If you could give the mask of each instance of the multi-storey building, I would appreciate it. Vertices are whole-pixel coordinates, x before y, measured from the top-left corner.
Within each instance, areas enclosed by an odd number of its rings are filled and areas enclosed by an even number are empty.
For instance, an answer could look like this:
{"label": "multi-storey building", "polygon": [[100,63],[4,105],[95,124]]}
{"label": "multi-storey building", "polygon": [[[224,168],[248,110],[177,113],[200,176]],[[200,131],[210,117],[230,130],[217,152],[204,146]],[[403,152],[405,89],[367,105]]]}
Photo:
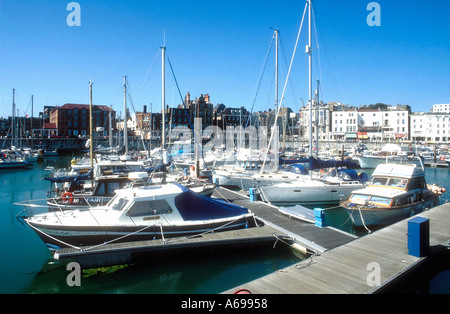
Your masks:
{"label": "multi-storey building", "polygon": [[[318,133],[318,139],[324,141],[328,141],[334,138],[332,134],[331,126],[332,124],[331,120],[332,118],[331,113],[333,112],[335,104],[331,104],[320,102],[319,107],[313,106],[312,111],[312,131],[313,137],[315,140]],[[301,129],[300,133],[300,138],[306,141],[309,139],[310,129],[310,114],[309,105],[303,106],[300,110],[300,123]],[[316,115],[318,118],[316,121]]]}
{"label": "multi-storey building", "polygon": [[446,142],[450,140],[450,113],[413,113],[410,115],[411,129],[411,141],[427,141]]}
{"label": "multi-storey building", "polygon": [[[57,130],[59,135],[64,137],[69,136],[86,136],[90,134],[90,106],[81,104],[66,104],[60,107],[56,107],[50,111],[50,124],[54,125]],[[112,127],[116,124],[115,111],[111,108],[107,106],[92,105],[92,122],[94,130],[102,132],[104,136],[108,136],[110,116],[109,115],[111,114]]]}
{"label": "multi-storey building", "polygon": [[450,113],[450,103],[448,104],[437,104],[433,105],[432,112],[435,113]]}

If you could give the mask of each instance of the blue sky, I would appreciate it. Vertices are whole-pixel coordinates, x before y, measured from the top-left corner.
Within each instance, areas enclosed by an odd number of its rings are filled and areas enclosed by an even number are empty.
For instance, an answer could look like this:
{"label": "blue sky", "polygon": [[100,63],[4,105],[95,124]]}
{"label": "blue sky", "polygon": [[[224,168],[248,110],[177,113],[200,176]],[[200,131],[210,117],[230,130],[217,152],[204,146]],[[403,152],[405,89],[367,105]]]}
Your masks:
{"label": "blue sky", "polygon": [[[280,50],[279,95],[281,95],[306,0],[210,0],[147,0],[143,1],[107,0],[79,0],[81,11],[81,27],[69,27],[65,21],[70,12],[66,10],[68,0],[0,0],[0,116],[11,116],[12,88],[16,88],[16,103],[20,115],[31,114],[30,99],[34,95],[34,115],[46,105],[58,105],[89,102],[89,81],[92,79],[94,104],[111,106],[119,112],[123,110],[123,76],[127,75],[133,107],[129,101],[130,111],[142,111],[143,105],[151,106],[154,112],[161,111],[161,46],[165,43],[183,97],[188,91],[194,98],[207,93],[214,104],[222,103],[230,107],[244,107],[255,110],[274,109],[274,47],[268,52],[274,28],[279,29],[281,41]],[[314,44],[314,78],[321,81],[320,98],[324,101],[340,101],[347,104],[358,105],[380,102],[391,104],[409,104],[414,111],[429,111],[433,104],[450,103],[450,0],[419,1],[415,0],[379,0],[381,11],[381,27],[369,27],[366,22],[368,0],[314,0],[313,4],[315,19]],[[307,58],[305,51],[307,30],[305,21],[283,103],[297,112],[308,97]],[[170,106],[177,106],[181,101],[168,63],[166,61],[166,103]],[[255,90],[261,75],[262,79],[258,94]],[[263,66],[267,54],[268,63]]]}

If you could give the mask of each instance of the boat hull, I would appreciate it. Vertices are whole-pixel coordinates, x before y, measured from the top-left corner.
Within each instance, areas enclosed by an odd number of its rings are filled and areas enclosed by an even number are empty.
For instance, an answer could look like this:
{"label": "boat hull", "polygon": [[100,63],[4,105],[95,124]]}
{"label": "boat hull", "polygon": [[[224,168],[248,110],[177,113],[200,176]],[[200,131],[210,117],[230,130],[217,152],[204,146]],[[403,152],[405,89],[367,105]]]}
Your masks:
{"label": "boat hull", "polygon": [[356,227],[379,226],[389,225],[420,213],[425,210],[436,206],[439,204],[439,200],[438,196],[433,196],[428,199],[421,202],[405,206],[394,208],[363,208],[359,209],[356,207],[345,207]]}
{"label": "boat hull", "polygon": [[310,204],[333,204],[338,203],[344,199],[348,199],[353,191],[362,187],[362,184],[327,185],[328,184],[314,186],[310,184],[310,186],[306,185],[267,186],[260,188],[261,194],[261,198],[265,201],[274,204],[301,204],[305,205]]}
{"label": "boat hull", "polygon": [[32,228],[46,245],[52,250],[68,247],[77,247],[99,245],[109,242],[115,243],[154,240],[185,236],[193,236],[208,232],[217,232],[254,227],[257,225],[253,215],[239,218],[233,221],[208,223],[164,226],[156,225],[142,226],[61,226],[38,224],[25,219],[26,223]]}

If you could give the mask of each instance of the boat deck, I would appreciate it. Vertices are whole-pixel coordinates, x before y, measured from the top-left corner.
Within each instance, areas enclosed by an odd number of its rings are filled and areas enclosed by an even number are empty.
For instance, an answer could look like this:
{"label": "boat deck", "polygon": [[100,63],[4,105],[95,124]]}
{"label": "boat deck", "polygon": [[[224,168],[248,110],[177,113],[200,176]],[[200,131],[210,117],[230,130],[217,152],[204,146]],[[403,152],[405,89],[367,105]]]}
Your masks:
{"label": "boat deck", "polygon": [[[255,294],[355,294],[378,293],[386,291],[390,287],[411,274],[427,261],[429,257],[418,258],[408,254],[407,239],[408,219],[406,219],[336,248],[325,252],[319,256],[314,256],[295,265],[283,269],[224,292],[226,294],[233,293],[239,289],[246,289]],[[430,257],[434,254],[441,254],[447,250],[450,240],[450,203],[446,203],[418,215],[430,219]],[[379,283],[373,282],[373,274],[379,271]]]}

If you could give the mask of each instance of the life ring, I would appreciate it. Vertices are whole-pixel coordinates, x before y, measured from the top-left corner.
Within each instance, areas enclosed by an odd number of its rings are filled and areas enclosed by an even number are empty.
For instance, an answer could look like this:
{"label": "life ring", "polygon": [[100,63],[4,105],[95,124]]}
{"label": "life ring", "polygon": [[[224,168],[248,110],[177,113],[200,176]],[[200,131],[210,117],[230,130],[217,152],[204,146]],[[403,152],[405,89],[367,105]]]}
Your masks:
{"label": "life ring", "polygon": [[192,166],[190,167],[191,171],[195,171],[195,166],[194,165],[190,165]]}
{"label": "life ring", "polygon": [[62,197],[64,199],[62,200],[69,203],[72,204],[73,200],[73,194],[71,192],[67,192],[65,193],[64,193]]}

